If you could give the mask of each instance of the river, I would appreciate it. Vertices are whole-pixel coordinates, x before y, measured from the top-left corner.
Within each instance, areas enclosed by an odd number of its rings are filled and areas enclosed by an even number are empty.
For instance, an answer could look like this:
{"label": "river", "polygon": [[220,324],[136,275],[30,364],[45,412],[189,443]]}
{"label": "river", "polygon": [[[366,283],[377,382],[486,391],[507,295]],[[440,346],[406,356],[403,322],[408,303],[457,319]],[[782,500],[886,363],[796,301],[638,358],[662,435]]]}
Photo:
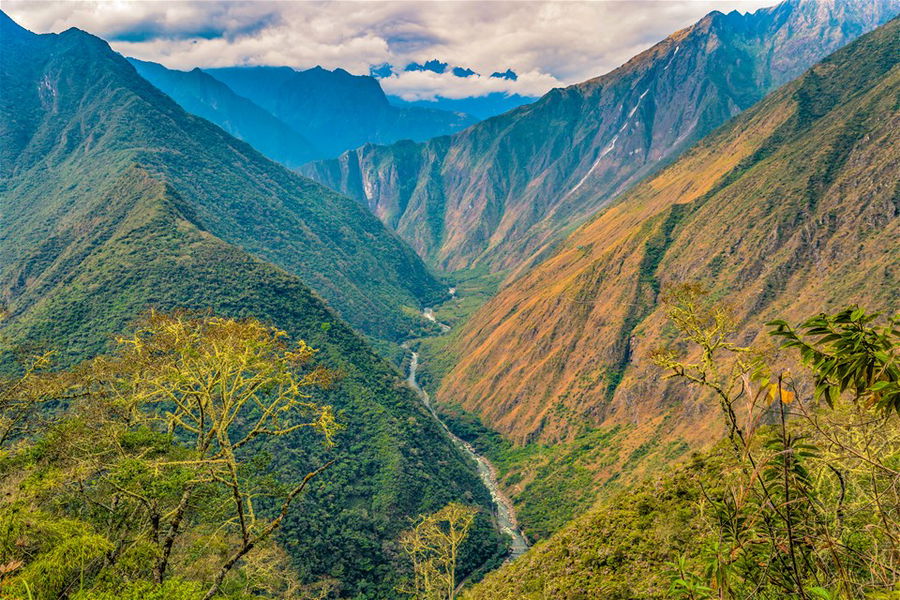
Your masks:
{"label": "river", "polygon": [[469,444],[454,434],[438,415],[431,402],[429,394],[418,384],[416,377],[419,360],[418,352],[411,352],[407,382],[411,388],[415,391],[431,414],[460,449],[474,460],[477,466],[479,475],[484,484],[490,492],[495,508],[495,514],[500,530],[511,537],[512,542],[510,548],[509,561],[523,554],[528,548],[528,542],[518,526],[513,505],[507,496],[502,492],[496,477],[496,470],[487,458],[481,455]]}

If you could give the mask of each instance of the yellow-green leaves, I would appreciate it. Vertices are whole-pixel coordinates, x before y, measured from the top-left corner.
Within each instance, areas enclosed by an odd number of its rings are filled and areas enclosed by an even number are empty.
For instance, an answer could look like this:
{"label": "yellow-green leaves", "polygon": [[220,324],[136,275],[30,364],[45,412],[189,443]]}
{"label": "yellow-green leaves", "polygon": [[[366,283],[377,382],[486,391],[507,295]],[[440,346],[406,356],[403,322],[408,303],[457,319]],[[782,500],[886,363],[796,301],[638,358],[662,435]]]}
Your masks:
{"label": "yellow-green leaves", "polygon": [[400,543],[412,562],[413,570],[413,577],[409,584],[400,591],[410,595],[413,600],[451,600],[455,597],[456,581],[456,570],[459,548],[467,537],[479,509],[454,502],[447,505],[436,513],[420,516],[414,526],[401,534]]}

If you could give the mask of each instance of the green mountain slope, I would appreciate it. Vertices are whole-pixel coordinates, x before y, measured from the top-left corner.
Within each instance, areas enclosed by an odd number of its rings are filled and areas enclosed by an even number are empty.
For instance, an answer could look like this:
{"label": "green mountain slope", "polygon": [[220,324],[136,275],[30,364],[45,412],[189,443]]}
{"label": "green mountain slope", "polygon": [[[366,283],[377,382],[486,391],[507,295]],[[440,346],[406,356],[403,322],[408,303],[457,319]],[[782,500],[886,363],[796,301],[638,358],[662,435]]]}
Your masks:
{"label": "green mountain slope", "polygon": [[[125,330],[127,322],[151,305],[164,310],[181,307],[230,316],[256,316],[319,348],[318,361],[343,373],[342,379],[320,399],[335,406],[347,428],[338,438],[337,463],[322,476],[287,519],[280,538],[306,582],[326,577],[340,580],[342,596],[363,599],[392,599],[402,564],[395,538],[415,514],[436,509],[453,499],[489,506],[490,498],[474,469],[446,437],[393,368],[372,352],[365,342],[294,275],[228,243],[200,224],[199,212],[157,162],[139,163],[140,152],[121,152],[116,145],[126,123],[141,132],[132,103],[150,118],[158,117],[149,101],[158,97],[150,94],[141,99],[117,86],[119,76],[136,77],[128,64],[113,58],[103,43],[79,31],[37,37],[3,20],[3,89],[24,93],[34,85],[40,98],[39,108],[57,115],[72,101],[92,103],[94,121],[67,122],[62,131],[51,131],[38,107],[3,113],[5,131],[21,132],[30,122],[43,125],[31,140],[19,139],[20,153],[48,170],[43,182],[9,173],[9,154],[4,156],[3,210],[16,206],[16,224],[45,223],[45,229],[15,238],[24,246],[14,248],[4,219],[2,295],[10,303],[11,315],[2,328],[3,337],[28,344],[38,340],[59,350],[58,363],[69,364],[103,349],[109,335]],[[323,457],[292,450],[316,444],[285,437],[270,449],[282,468],[301,470],[321,463]],[[464,568],[469,571],[498,551],[498,540],[484,515],[466,555]],[[87,72],[98,87],[83,94],[78,86]],[[15,50],[31,57],[26,66],[8,60]],[[34,68],[42,77],[30,80],[12,67]],[[159,145],[155,151],[177,161],[179,153]],[[234,161],[240,160],[247,147],[233,142]],[[107,59],[123,73],[102,67]],[[72,199],[63,205],[46,199]],[[80,94],[69,99],[73,86]],[[59,154],[69,158],[56,164]]]}
{"label": "green mountain slope", "polygon": [[677,469],[663,477],[616,494],[564,527],[550,539],[537,544],[524,556],[492,573],[462,596],[467,600],[584,600],[598,598],[606,600],[641,600],[671,598],[668,592],[670,581],[666,562],[673,561],[704,535],[695,505],[699,494],[696,482],[701,476],[706,486],[721,474],[721,469],[708,468],[698,461],[698,465]]}
{"label": "green mountain slope", "polygon": [[321,156],[320,152],[306,139],[286,124],[252,102],[236,94],[226,85],[197,68],[187,71],[168,69],[160,64],[129,58],[129,62],[135,67],[139,74],[173,99],[188,112],[211,121],[229,133],[246,142],[266,156],[291,168],[299,166]]}
{"label": "green mountain slope", "polygon": [[305,166],[302,172],[363,202],[437,268],[451,270],[480,265],[495,271],[517,267],[643,177],[665,165],[707,133],[844,44],[898,14],[898,0],[788,0],[777,6],[750,14],[713,12],[688,29],[679,31],[604,76],[562,89],[554,89],[536,102],[478,124],[448,138],[439,138],[420,145],[401,143],[385,147],[367,145],[335,159]]}
{"label": "green mountain slope", "polygon": [[74,29],[54,36],[36,36],[19,29],[4,16],[2,71],[3,103],[0,124],[4,141],[0,154],[5,219],[0,224],[0,286],[15,317],[55,290],[60,275],[90,252],[90,238],[108,236],[115,217],[99,198],[126,167],[138,166],[170,187],[198,227],[296,275],[322,295],[343,317],[366,333],[397,340],[422,321],[414,313],[443,291],[414,253],[355,202],[282,168],[205,120],[190,115],[136,73],[132,66],[100,40]]}
{"label": "green mountain slope", "polygon": [[[891,313],[900,307],[900,147],[895,133],[900,125],[900,20],[896,19],[835,53],[714,133],[670,167],[640,184],[567,238],[552,255],[505,288],[470,319],[450,347],[458,360],[437,394],[438,402],[463,406],[516,443],[576,441],[580,432],[621,428],[614,448],[581,449],[580,467],[601,484],[619,477],[626,466],[634,471],[671,462],[670,448],[703,445],[720,437],[717,421],[709,418],[707,405],[678,385],[660,378],[648,356],[671,338],[659,294],[671,283],[700,281],[735,308],[742,342],[752,343],[765,322],[778,316],[791,319],[856,303]],[[528,477],[517,482],[518,500],[529,502]],[[562,498],[543,500],[554,507]]]}

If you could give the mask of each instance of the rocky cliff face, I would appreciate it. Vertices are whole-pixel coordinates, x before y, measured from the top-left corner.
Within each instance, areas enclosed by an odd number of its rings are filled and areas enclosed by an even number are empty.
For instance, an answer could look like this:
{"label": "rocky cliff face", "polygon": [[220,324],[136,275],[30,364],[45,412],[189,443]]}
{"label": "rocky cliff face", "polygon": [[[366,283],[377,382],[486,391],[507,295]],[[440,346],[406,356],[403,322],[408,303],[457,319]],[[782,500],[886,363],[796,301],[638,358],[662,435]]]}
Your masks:
{"label": "rocky cliff face", "polygon": [[583,425],[627,425],[640,443],[680,439],[696,443],[717,438],[693,393],[668,387],[647,356],[670,336],[659,298],[668,284],[700,281],[736,309],[742,343],[763,342],[764,322],[777,317],[793,320],[856,303],[878,312],[900,309],[900,201],[897,184],[900,161],[898,95],[900,88],[900,20],[896,19],[829,58],[714,133],[672,165],[638,185],[567,238],[553,255],[506,287],[468,321],[454,346],[459,364],[444,380],[437,401],[461,405],[516,441],[564,439]]}
{"label": "rocky cliff face", "polygon": [[367,145],[332,160],[305,166],[304,173],[367,204],[371,210],[439,268],[451,270],[483,264],[494,270],[516,267],[557,239],[560,233],[598,209],[640,179],[671,161],[697,140],[848,41],[890,19],[900,8],[898,0],[861,0],[831,1],[789,0],[780,5],[751,14],[713,12],[692,27],[679,31],[607,75],[563,89],[554,89],[537,102],[483,122],[460,133],[421,144],[400,143],[385,147]]}

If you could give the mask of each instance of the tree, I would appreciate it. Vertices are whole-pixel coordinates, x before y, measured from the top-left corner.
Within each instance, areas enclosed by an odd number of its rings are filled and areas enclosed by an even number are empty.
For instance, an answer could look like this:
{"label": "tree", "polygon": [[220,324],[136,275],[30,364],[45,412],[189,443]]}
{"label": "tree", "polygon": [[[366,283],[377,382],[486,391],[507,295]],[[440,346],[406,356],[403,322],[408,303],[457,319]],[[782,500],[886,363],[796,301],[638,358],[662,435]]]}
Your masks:
{"label": "tree", "polygon": [[[254,548],[271,548],[270,537],[311,480],[332,464],[328,461],[301,475],[278,476],[267,471],[266,440],[310,429],[330,447],[340,427],[331,408],[312,402],[311,390],[329,385],[334,374],[311,363],[316,352],[302,341],[289,345],[286,334],[252,319],[239,320],[152,312],[137,325],[132,335],[118,339],[115,353],[97,358],[71,373],[65,394],[74,399],[70,412],[34,444],[45,450],[17,453],[0,470],[7,479],[16,477],[16,468],[31,467],[36,476],[52,471],[30,495],[20,495],[17,501],[39,511],[50,529],[69,520],[95,548],[76,574],[81,587],[87,579],[102,587],[107,582],[141,581],[146,577],[162,587],[171,574],[173,557],[180,546],[180,571],[206,569],[204,598],[216,597],[227,577]],[[24,560],[31,554],[49,560],[59,555],[59,547],[34,540],[34,547],[4,546],[5,560]],[[41,559],[26,561],[19,574],[23,582],[55,567],[36,567]],[[53,589],[67,590],[73,581],[61,565],[54,563],[61,578]],[[39,586],[37,597],[55,597],[56,592]],[[10,516],[13,505],[1,507]]]}
{"label": "tree", "polygon": [[[728,428],[733,468],[711,486],[698,480],[705,507],[698,512],[712,519],[705,550],[692,552],[705,568],[702,576],[691,573],[683,559],[673,563],[673,592],[683,598],[864,598],[867,594],[891,591],[900,577],[898,545],[900,516],[900,475],[895,467],[900,459],[900,432],[891,414],[897,412],[897,319],[882,320],[854,306],[833,315],[820,314],[793,328],[783,321],[772,321],[772,335],[783,340],[782,349],[798,349],[807,373],[772,369],[769,364],[785,360],[731,342],[737,328],[727,308],[710,300],[704,288],[691,284],[673,287],[663,296],[668,316],[684,336],[675,346],[654,351],[652,359],[672,376],[707,389],[717,400]],[[811,399],[804,396],[810,378],[815,391]]]}
{"label": "tree", "polygon": [[28,358],[23,372],[16,376],[7,376],[0,378],[0,450],[12,440],[27,436],[35,424],[35,417],[43,403],[49,399],[59,398],[61,394],[60,387],[65,385],[60,376],[45,372],[52,364],[54,352],[47,351]]}
{"label": "tree", "polygon": [[282,436],[306,427],[318,430],[330,446],[338,427],[330,407],[309,402],[308,388],[331,384],[331,374],[321,367],[303,371],[315,352],[301,340],[294,349],[284,344],[285,333],[267,327],[257,321],[214,318],[196,319],[152,313],[132,337],[120,339],[120,354],[111,361],[98,361],[100,372],[125,373],[125,377],[104,386],[115,396],[138,407],[158,407],[164,416],[169,434],[183,440],[194,452],[188,460],[158,463],[157,467],[189,465],[196,475],[186,483],[165,530],[153,532],[161,542],[161,552],[156,568],[156,581],[162,582],[173,544],[197,483],[213,483],[225,488],[233,503],[233,512],[227,524],[237,526],[241,541],[223,564],[205,598],[212,598],[235,563],[278,528],[294,499],[301,493],[309,481],[331,463],[308,473],[284,495],[275,518],[262,518],[255,506],[256,498],[268,492],[253,487],[248,478],[241,476],[241,456],[259,437]]}
{"label": "tree", "polygon": [[[51,399],[57,399],[64,395],[62,391],[68,384],[65,373],[53,373],[49,371],[53,364],[55,352],[50,349],[25,353],[18,373],[11,375],[4,373],[0,376],[0,451],[13,440],[27,437],[37,424],[37,416],[43,403]],[[13,346],[5,336],[0,335],[0,357],[4,354],[14,355]],[[4,306],[0,304],[0,326],[9,314]],[[23,354],[22,349],[18,347],[18,353]]]}
{"label": "tree", "polygon": [[453,600],[457,586],[456,569],[460,547],[467,538],[478,509],[455,502],[449,504],[435,513],[421,516],[413,527],[403,533],[400,538],[401,545],[411,560],[413,569],[413,579],[410,586],[400,591],[411,594],[415,600]]}
{"label": "tree", "polygon": [[815,384],[815,397],[823,399],[832,407],[843,393],[850,392],[854,401],[870,402],[886,413],[895,412],[900,416],[900,362],[897,349],[900,341],[900,316],[889,319],[882,325],[878,325],[879,314],[869,314],[856,305],[832,315],[822,313],[803,322],[795,328],[780,319],[766,324],[775,328],[769,334],[783,339],[781,347],[797,349],[802,362],[813,371]]}

